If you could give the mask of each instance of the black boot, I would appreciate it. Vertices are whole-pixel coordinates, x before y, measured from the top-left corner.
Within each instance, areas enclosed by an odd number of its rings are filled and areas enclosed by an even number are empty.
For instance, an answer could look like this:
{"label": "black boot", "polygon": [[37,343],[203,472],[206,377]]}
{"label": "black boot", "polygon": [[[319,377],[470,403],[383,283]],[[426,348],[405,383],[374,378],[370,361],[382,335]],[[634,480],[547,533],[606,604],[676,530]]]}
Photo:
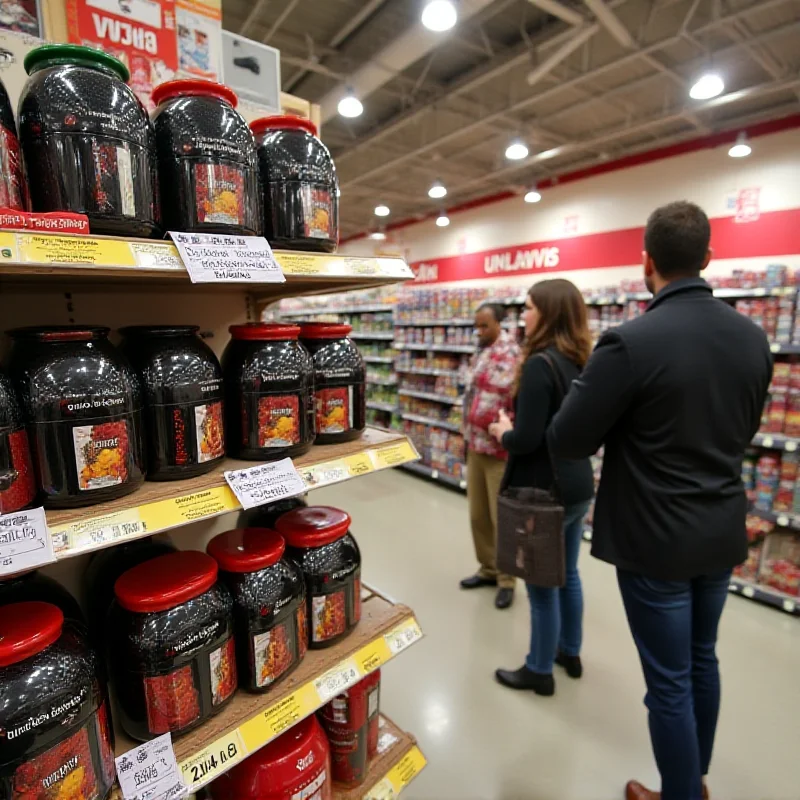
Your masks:
{"label": "black boot", "polygon": [[498,609],[507,609],[512,605],[514,597],[514,588],[499,588],[495,598],[495,607]]}
{"label": "black boot", "polygon": [[497,579],[484,577],[479,572],[460,581],[460,587],[463,589],[472,589],[487,586],[491,586],[493,587],[497,585]]}
{"label": "black boot", "polygon": [[531,690],[542,696],[552,696],[555,692],[555,684],[552,674],[543,674],[534,672],[524,665],[515,671],[500,669],[496,670],[495,675],[498,682],[507,687],[518,690]]}
{"label": "black boot", "polygon": [[555,658],[555,663],[564,668],[569,676],[570,677],[576,679],[580,678],[582,675],[582,663],[579,656],[570,656],[559,651]]}

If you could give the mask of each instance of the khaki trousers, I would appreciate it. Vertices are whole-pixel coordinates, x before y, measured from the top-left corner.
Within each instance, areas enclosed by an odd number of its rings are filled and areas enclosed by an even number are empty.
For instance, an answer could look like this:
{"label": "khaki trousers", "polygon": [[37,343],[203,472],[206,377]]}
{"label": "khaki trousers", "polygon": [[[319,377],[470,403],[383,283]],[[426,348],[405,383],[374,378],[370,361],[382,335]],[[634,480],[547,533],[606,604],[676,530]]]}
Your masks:
{"label": "khaki trousers", "polygon": [[480,565],[479,574],[483,577],[496,579],[500,588],[513,588],[515,584],[515,577],[498,573],[496,566],[496,540],[497,502],[502,478],[505,468],[505,462],[493,456],[467,451],[467,492],[472,532],[476,556]]}

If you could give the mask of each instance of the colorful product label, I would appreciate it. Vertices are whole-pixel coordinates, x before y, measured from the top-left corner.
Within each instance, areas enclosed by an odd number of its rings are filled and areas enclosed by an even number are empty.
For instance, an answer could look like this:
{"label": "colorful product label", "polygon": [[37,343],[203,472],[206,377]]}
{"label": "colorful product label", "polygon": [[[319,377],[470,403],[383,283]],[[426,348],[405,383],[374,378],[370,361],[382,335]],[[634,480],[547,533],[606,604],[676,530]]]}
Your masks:
{"label": "colorful product label", "polygon": [[284,447],[300,443],[299,399],[297,395],[287,395],[283,396],[268,396],[259,398],[258,405],[258,446],[262,448],[277,447]]}
{"label": "colorful product label", "polygon": [[197,449],[197,459],[199,463],[207,462],[222,457],[224,453],[223,409],[221,400],[207,404],[195,406],[194,413]]}
{"label": "colorful product label", "polygon": [[331,796],[331,792],[326,770],[322,769],[306,786],[296,791],[290,796],[289,800],[328,800]]}
{"label": "colorful product label", "polygon": [[306,654],[308,646],[308,630],[307,607],[304,601],[298,609],[296,619],[297,624],[298,648],[299,658],[302,659]]}
{"label": "colorful product label", "polygon": [[4,127],[0,126],[0,207],[21,210],[25,210],[27,206],[26,197],[26,188],[22,175],[22,165],[19,146],[17,138],[9,133]]}
{"label": "colorful product label", "polygon": [[243,225],[245,218],[245,178],[241,168],[219,164],[197,163],[194,167],[196,210],[198,222],[237,225]]}
{"label": "colorful product label", "polygon": [[124,483],[129,479],[130,441],[128,426],[124,419],[95,425],[77,426],[72,429],[76,465],[80,490],[88,491],[110,487]]}
{"label": "colorful product label", "polygon": [[333,204],[331,194],[326,188],[313,187],[306,185],[301,187],[301,198],[303,207],[305,238],[336,239],[334,231],[334,219]]}
{"label": "colorful product label", "polygon": [[312,642],[322,642],[344,633],[346,626],[346,602],[345,591],[341,590],[333,593],[314,596],[312,600],[311,620]]}
{"label": "colorful product label", "polygon": [[333,434],[346,432],[353,428],[353,387],[337,387],[317,390],[315,396],[316,430],[318,434]]}
{"label": "colorful product label", "polygon": [[361,616],[362,605],[361,590],[361,581],[359,576],[354,581],[354,586],[353,590],[354,594],[353,599],[353,609],[354,623],[360,622]]}
{"label": "colorful product label", "polygon": [[91,139],[91,148],[94,170],[92,193],[95,211],[109,214],[136,217],[135,195],[131,154],[127,145],[120,146],[116,140],[105,142],[99,139]]}
{"label": "colorful product label", "polygon": [[253,644],[256,684],[259,688],[270,685],[292,666],[294,659],[294,651],[293,642],[286,624],[279,624],[269,631],[253,636]]}
{"label": "colorful product label", "polygon": [[153,734],[159,735],[170,731],[175,732],[187,727],[200,717],[200,700],[199,691],[195,683],[191,665],[186,665],[165,675],[144,678],[145,698],[149,731]]}
{"label": "colorful product label", "polygon": [[[35,478],[31,458],[27,434],[25,430],[21,429],[7,434],[6,449],[10,457],[8,465],[2,465],[8,470],[9,482],[3,480],[0,485],[8,487],[0,490],[0,513],[8,513],[22,509],[32,501],[36,492]],[[0,433],[0,442],[4,435]]]}
{"label": "colorful product label", "polygon": [[213,706],[219,705],[229,698],[235,690],[237,685],[237,679],[234,644],[233,638],[229,638],[226,642],[210,654],[211,684]]}

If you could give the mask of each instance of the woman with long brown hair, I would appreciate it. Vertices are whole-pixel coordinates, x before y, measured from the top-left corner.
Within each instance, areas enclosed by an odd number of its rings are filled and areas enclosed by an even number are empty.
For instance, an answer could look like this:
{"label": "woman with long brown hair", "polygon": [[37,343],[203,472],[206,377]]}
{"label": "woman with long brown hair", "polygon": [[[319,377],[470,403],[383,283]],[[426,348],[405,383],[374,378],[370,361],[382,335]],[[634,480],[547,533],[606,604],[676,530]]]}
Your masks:
{"label": "woman with long brown hair", "polygon": [[513,422],[503,411],[489,430],[509,454],[504,482],[509,486],[551,489],[555,486],[565,509],[564,528],[566,563],[566,585],[560,589],[545,588],[527,584],[531,613],[531,645],[525,664],[517,670],[498,669],[495,676],[501,684],[516,689],[529,689],[545,697],[554,694],[553,663],[559,663],[573,679],[582,675],[580,655],[583,608],[582,589],[577,566],[584,519],[594,492],[593,475],[589,459],[551,462],[546,440],[546,430],[570,386],[588,360],[592,347],[584,300],[575,285],[563,278],[538,282],[528,292],[523,316],[526,336],[515,389],[515,418]]}

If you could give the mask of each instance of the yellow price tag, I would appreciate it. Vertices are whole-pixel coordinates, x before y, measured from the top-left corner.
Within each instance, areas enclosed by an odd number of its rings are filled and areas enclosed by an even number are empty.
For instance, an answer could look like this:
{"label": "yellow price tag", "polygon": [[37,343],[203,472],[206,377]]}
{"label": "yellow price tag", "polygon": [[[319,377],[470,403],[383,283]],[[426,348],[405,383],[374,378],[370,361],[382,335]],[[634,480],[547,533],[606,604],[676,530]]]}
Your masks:
{"label": "yellow price tag", "polygon": [[149,533],[149,529],[138,513],[138,509],[134,508],[50,528],[54,550],[57,556],[68,551],[72,553],[84,550],[89,550],[127,538],[136,538]]}
{"label": "yellow price tag", "polygon": [[313,712],[321,705],[313,684],[306,684],[284,699],[271,706],[255,717],[240,725],[239,729],[244,743],[248,751],[252,752],[263,746],[285,730]]}
{"label": "yellow price tag", "polygon": [[389,772],[386,776],[391,783],[394,790],[395,794],[399,794],[419,773],[422,769],[426,766],[427,762],[424,756],[417,746],[414,746]]}
{"label": "yellow price tag", "polygon": [[412,617],[399,625],[383,637],[388,648],[394,657],[423,637],[422,632],[420,627],[416,620]]}
{"label": "yellow price tag", "polygon": [[369,457],[366,453],[359,453],[343,459],[345,465],[351,476],[355,477],[369,473],[373,470],[373,464]]}
{"label": "yellow price tag", "polygon": [[370,643],[363,647],[355,654],[354,658],[359,669],[364,676],[371,672],[380,667],[392,658],[392,653],[385,639],[381,638]]}
{"label": "yellow price tag", "polygon": [[192,756],[180,764],[180,768],[184,782],[190,791],[194,792],[245,758],[246,754],[242,738],[237,729],[229,734],[215,741],[201,752]]}
{"label": "yellow price tag", "polygon": [[89,264],[97,266],[117,266],[134,267],[136,263],[129,244],[123,240],[111,239],[98,239],[81,236],[64,236],[41,234],[18,234],[17,239],[19,248],[20,260],[30,263],[45,264]]}
{"label": "yellow price tag", "polygon": [[327,273],[327,264],[328,258],[324,256],[317,256],[305,254],[290,254],[283,252],[274,252],[275,258],[286,276],[293,275],[318,275]]}
{"label": "yellow price tag", "polygon": [[168,269],[185,270],[185,267],[176,248],[171,243],[163,242],[131,242],[130,247],[137,265],[141,268],[158,269]]}
{"label": "yellow price tag", "polygon": [[412,461],[417,460],[419,456],[408,440],[404,442],[369,451],[376,469],[381,469],[394,467]]}
{"label": "yellow price tag", "polygon": [[18,255],[17,242],[15,234],[7,232],[0,232],[0,260],[5,261],[19,261]]}
{"label": "yellow price tag", "polygon": [[153,533],[188,523],[215,516],[241,507],[235,496],[228,486],[209,489],[195,493],[139,506],[139,513],[148,530]]}

